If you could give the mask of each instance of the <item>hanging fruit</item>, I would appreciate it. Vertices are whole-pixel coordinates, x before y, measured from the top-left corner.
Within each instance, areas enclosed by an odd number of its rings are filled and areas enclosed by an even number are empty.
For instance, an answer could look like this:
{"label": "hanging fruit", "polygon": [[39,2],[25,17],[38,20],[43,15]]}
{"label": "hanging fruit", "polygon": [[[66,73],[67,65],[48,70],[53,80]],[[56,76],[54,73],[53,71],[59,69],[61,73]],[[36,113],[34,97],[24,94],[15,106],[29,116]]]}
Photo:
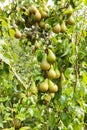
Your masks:
{"label": "hanging fruit", "polygon": [[65,12],[65,14],[70,15],[73,13],[73,9],[71,5],[70,4]]}
{"label": "hanging fruit", "polygon": [[53,54],[52,50],[49,49],[48,51],[48,55],[47,58],[48,62],[52,63],[56,61],[56,57],[54,53]]}
{"label": "hanging fruit", "polygon": [[75,20],[73,16],[71,15],[67,21],[68,24],[71,25],[75,24]]}
{"label": "hanging fruit", "polygon": [[60,76],[60,72],[57,68],[55,71],[56,73],[56,77],[54,78],[59,78]]}
{"label": "hanging fruit", "polygon": [[60,24],[59,23],[53,27],[53,32],[55,33],[59,33],[61,30]]}
{"label": "hanging fruit", "polygon": [[21,32],[17,29],[16,28],[15,36],[14,34],[15,38],[20,39],[22,36]]}
{"label": "hanging fruit", "polygon": [[38,90],[34,81],[33,81],[31,86],[30,87],[29,92],[31,92],[33,94],[37,95],[38,91]]}
{"label": "hanging fruit", "polygon": [[55,97],[55,93],[50,93],[51,99],[53,99]]}
{"label": "hanging fruit", "polygon": [[42,92],[46,92],[48,89],[48,79],[45,79],[41,84],[40,82],[39,90]]}
{"label": "hanging fruit", "polygon": [[64,21],[63,21],[61,25],[61,30],[62,34],[64,32],[66,32],[67,28]]}
{"label": "hanging fruit", "polygon": [[48,88],[49,92],[54,93],[58,91],[58,86],[55,84],[50,80],[48,82]]}
{"label": "hanging fruit", "polygon": [[44,29],[45,27],[45,22],[44,21],[40,21],[39,24],[40,27]]}
{"label": "hanging fruit", "polygon": [[53,65],[51,65],[51,67],[47,73],[49,79],[50,78],[51,79],[55,79],[56,77],[56,73],[53,67]]}
{"label": "hanging fruit", "polygon": [[35,21],[40,21],[41,19],[41,15],[39,11],[36,11],[35,16]]}
{"label": "hanging fruit", "polygon": [[38,11],[37,10],[36,6],[32,4],[29,8],[29,12],[31,13],[35,13],[34,14]]}
{"label": "hanging fruit", "polygon": [[48,13],[43,10],[40,11],[41,15],[42,18],[47,18],[48,17]]}
{"label": "hanging fruit", "polygon": [[61,76],[59,87],[62,88],[63,84],[65,81],[66,80],[64,75],[62,71]]}
{"label": "hanging fruit", "polygon": [[13,121],[13,126],[16,128],[14,129],[19,129],[21,126],[21,121],[20,120],[15,118]]}
{"label": "hanging fruit", "polygon": [[47,60],[47,54],[44,54],[41,62],[40,66],[42,70],[46,70],[45,71],[50,69],[50,65]]}

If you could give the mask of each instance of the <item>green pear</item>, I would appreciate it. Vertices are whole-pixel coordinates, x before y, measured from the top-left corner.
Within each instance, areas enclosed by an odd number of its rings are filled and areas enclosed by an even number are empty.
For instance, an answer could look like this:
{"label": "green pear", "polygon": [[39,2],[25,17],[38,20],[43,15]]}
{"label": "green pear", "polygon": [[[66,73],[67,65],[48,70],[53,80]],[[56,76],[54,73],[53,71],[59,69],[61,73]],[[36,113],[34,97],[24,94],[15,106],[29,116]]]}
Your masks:
{"label": "green pear", "polygon": [[16,28],[15,36],[14,34],[15,38],[20,39],[22,36],[21,32],[17,29]]}
{"label": "green pear", "polygon": [[39,89],[41,92],[46,92],[48,89],[48,79],[46,79],[40,84]]}
{"label": "green pear", "polygon": [[43,57],[40,65],[42,70],[46,70],[45,71],[50,69],[50,65],[47,60],[47,54],[43,54],[45,55]]}
{"label": "green pear", "polygon": [[40,98],[43,100],[47,102],[50,102],[51,98],[50,94],[46,93]]}
{"label": "green pear", "polygon": [[55,70],[56,74],[56,78],[59,78],[60,76],[60,71],[57,69]]}
{"label": "green pear", "polygon": [[53,27],[53,32],[55,33],[59,33],[61,30],[60,24],[59,23]]}
{"label": "green pear", "polygon": [[53,54],[52,50],[49,49],[48,51],[48,55],[47,58],[48,62],[52,63],[56,61],[56,57],[54,53]]}
{"label": "green pear", "polygon": [[55,95],[55,93],[50,93],[51,99],[53,99]]}
{"label": "green pear", "polygon": [[62,71],[61,76],[59,87],[62,88],[63,84],[65,81],[66,80],[64,75]]}
{"label": "green pear", "polygon": [[36,95],[38,92],[38,90],[36,86],[35,82],[33,82],[30,88],[30,91],[31,93]]}
{"label": "green pear", "polygon": [[67,28],[64,21],[63,21],[61,25],[61,32],[66,32]]}
{"label": "green pear", "polygon": [[55,79],[56,77],[56,73],[53,67],[53,65],[51,65],[51,67],[47,73],[49,79],[50,78],[51,79]]}
{"label": "green pear", "polygon": [[65,12],[65,14],[69,14],[70,16],[73,12],[73,9],[71,5],[70,4]]}
{"label": "green pear", "polygon": [[58,86],[55,84],[50,80],[48,82],[48,88],[49,92],[54,93],[58,91]]}
{"label": "green pear", "polygon": [[68,24],[71,25],[75,24],[75,20],[73,16],[71,15],[67,21]]}

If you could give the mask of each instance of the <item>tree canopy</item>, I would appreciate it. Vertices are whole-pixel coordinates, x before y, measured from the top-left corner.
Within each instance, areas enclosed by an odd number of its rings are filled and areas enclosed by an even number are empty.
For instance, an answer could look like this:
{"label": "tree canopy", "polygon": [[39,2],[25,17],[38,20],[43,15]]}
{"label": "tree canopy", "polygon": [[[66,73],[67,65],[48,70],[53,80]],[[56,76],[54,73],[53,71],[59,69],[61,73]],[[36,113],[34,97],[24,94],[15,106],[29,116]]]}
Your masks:
{"label": "tree canopy", "polygon": [[[0,129],[5,130],[87,130],[87,0],[54,0],[52,5],[48,4],[48,0],[14,0],[4,7],[0,7]],[[5,0],[1,0],[1,3],[4,4]]]}

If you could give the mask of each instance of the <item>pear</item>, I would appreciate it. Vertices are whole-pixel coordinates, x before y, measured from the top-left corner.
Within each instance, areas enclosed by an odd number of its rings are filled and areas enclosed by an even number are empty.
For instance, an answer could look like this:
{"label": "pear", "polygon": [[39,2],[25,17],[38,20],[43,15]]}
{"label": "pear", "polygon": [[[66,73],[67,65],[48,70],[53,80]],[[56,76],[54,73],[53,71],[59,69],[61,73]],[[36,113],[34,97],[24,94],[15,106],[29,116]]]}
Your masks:
{"label": "pear", "polygon": [[39,89],[41,92],[46,92],[48,89],[48,79],[46,79],[40,84]]}
{"label": "pear", "polygon": [[52,50],[49,49],[48,51],[48,55],[47,58],[48,62],[52,63],[56,61],[56,57],[54,53],[53,54]]}
{"label": "pear", "polygon": [[14,124],[15,129],[19,129],[21,126],[21,121],[20,120],[15,118],[13,121],[13,126]]}
{"label": "pear", "polygon": [[59,87],[62,88],[64,81],[66,80],[64,75],[62,71],[61,76]]}
{"label": "pear", "polygon": [[56,73],[53,67],[53,65],[51,65],[51,67],[47,74],[48,76],[48,78],[55,79],[56,77]]}
{"label": "pear", "polygon": [[50,65],[47,60],[47,54],[44,54],[43,59],[42,57],[42,61],[40,65],[42,70],[46,70],[45,71],[50,69]]}
{"label": "pear", "polygon": [[48,13],[43,10],[40,11],[41,15],[42,18],[47,18],[48,17]]}
{"label": "pear", "polygon": [[63,21],[61,25],[61,32],[66,32],[67,28],[64,21]]}
{"label": "pear", "polygon": [[57,69],[55,70],[56,74],[56,78],[59,78],[60,76],[60,71]]}
{"label": "pear", "polygon": [[50,80],[48,82],[48,88],[49,92],[54,93],[58,91],[58,86],[55,84]]}
{"label": "pear", "polygon": [[50,93],[51,99],[53,99],[55,95],[55,93]]}
{"label": "pear", "polygon": [[35,50],[39,48],[41,44],[36,40],[35,45],[34,43]]}
{"label": "pear", "polygon": [[53,27],[53,32],[55,33],[59,33],[61,30],[60,24],[59,23]]}
{"label": "pear", "polygon": [[41,19],[41,15],[39,11],[38,10],[35,14],[35,19],[36,21],[40,21]]}
{"label": "pear", "polygon": [[32,13],[36,13],[37,11],[37,10],[36,6],[32,4],[29,8],[29,12]]}
{"label": "pear", "polygon": [[15,36],[14,34],[15,38],[20,39],[22,35],[20,31],[17,29],[16,28]]}
{"label": "pear", "polygon": [[36,95],[38,92],[38,90],[36,86],[35,82],[33,82],[30,88],[30,91],[31,93]]}
{"label": "pear", "polygon": [[45,22],[44,21],[40,21],[39,24],[40,27],[44,29],[45,27]]}
{"label": "pear", "polygon": [[67,12],[66,13],[71,15],[73,13],[73,9],[71,5],[69,5],[67,9]]}
{"label": "pear", "polygon": [[71,25],[75,24],[75,21],[73,16],[71,15],[67,21],[68,24]]}
{"label": "pear", "polygon": [[46,93],[40,98],[43,100],[47,102],[50,102],[51,98],[50,94]]}

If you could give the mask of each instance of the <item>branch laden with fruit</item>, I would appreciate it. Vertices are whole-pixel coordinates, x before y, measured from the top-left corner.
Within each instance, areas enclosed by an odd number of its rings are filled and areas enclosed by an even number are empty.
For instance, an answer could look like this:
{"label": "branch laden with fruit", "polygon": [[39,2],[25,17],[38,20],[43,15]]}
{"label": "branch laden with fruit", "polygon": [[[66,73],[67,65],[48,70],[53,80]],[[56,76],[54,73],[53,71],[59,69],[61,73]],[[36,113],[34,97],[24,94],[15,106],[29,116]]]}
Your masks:
{"label": "branch laden with fruit", "polygon": [[63,130],[73,129],[78,130],[83,127],[85,118],[85,113],[87,114],[85,107],[86,102],[82,100],[85,99],[85,87],[87,83],[86,68],[87,55],[86,54],[87,50],[86,45],[87,38],[86,25],[83,23],[86,23],[85,17],[83,18],[82,14],[77,12],[84,6],[78,1],[74,2],[70,0],[54,0],[53,5],[51,6],[47,4],[47,0],[34,0],[29,1],[25,0],[23,1],[19,0],[17,1],[13,1],[10,6],[6,6],[4,9],[0,9],[0,57],[0,74],[1,72],[0,83],[1,88],[0,95],[0,113],[3,121],[2,122],[3,125],[0,128],[8,127],[10,128],[22,130],[23,129],[41,129],[43,130],[48,129],[65,129]]}

